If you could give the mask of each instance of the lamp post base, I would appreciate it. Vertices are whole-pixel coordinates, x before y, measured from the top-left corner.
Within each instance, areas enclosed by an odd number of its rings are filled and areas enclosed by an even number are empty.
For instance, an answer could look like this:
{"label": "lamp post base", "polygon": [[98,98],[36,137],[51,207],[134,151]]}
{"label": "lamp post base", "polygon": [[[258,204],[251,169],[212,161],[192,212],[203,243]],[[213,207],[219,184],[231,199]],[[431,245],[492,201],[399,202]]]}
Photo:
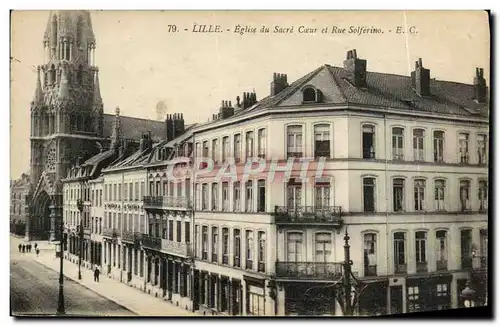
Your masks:
{"label": "lamp post base", "polygon": [[58,304],[57,311],[57,315],[65,315],[65,308],[64,297],[63,286],[64,285],[60,284],[59,289]]}

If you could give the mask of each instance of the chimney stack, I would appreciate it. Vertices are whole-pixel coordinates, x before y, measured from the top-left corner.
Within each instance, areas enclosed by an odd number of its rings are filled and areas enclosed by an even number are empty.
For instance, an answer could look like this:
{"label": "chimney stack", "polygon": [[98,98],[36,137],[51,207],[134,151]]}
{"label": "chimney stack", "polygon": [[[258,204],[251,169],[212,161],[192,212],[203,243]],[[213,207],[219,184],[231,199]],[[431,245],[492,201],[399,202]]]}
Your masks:
{"label": "chimney stack", "polygon": [[412,86],[416,93],[420,96],[431,96],[430,87],[430,70],[423,67],[422,58],[419,58],[415,63],[415,70],[411,74],[411,82]]}
{"label": "chimney stack", "polygon": [[484,69],[482,68],[476,68],[476,74],[474,80],[474,98],[477,103],[486,103],[487,99],[487,90],[486,81],[484,77]]}
{"label": "chimney stack", "polygon": [[182,113],[176,113],[172,114],[167,114],[166,121],[166,141],[170,141],[174,139],[184,133],[185,129],[185,125]]}
{"label": "chimney stack", "polygon": [[[288,87],[287,79],[287,75],[285,74],[277,73],[273,73],[273,81],[271,82],[270,89],[270,96],[274,96],[278,94],[287,87]],[[253,99],[256,100],[256,99],[257,98]]]}
{"label": "chimney stack", "polygon": [[243,95],[243,99],[242,108],[245,109],[250,107],[256,103],[257,101],[255,92],[244,92]]}
{"label": "chimney stack", "polygon": [[367,65],[367,61],[363,59],[358,59],[356,49],[348,50],[346,60],[343,61],[344,68],[348,73],[348,78],[351,83],[356,87],[365,88],[367,87],[366,78]]}

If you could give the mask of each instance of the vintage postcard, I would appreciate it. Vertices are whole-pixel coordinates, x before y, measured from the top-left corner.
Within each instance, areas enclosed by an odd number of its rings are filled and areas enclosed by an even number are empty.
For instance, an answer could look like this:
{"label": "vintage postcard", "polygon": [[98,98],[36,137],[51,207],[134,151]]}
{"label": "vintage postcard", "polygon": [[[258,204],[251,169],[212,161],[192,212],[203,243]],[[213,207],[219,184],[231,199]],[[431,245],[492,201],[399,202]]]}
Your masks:
{"label": "vintage postcard", "polygon": [[490,133],[490,13],[483,11],[101,11],[79,10],[11,11],[10,297],[13,316],[403,316],[451,311],[486,314],[489,305],[488,244]]}

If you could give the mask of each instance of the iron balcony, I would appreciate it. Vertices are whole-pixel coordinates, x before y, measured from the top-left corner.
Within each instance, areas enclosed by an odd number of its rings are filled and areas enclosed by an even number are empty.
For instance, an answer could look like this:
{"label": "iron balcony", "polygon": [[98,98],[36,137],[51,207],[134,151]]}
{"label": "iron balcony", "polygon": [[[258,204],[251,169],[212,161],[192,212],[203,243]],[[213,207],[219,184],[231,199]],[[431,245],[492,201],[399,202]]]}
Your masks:
{"label": "iron balcony", "polygon": [[118,233],[116,229],[114,228],[104,228],[103,232],[103,236],[106,237],[112,238],[116,238],[118,237]]}
{"label": "iron balcony", "polygon": [[165,239],[161,239],[161,251],[164,252],[175,255],[180,256],[186,257],[190,257],[192,253],[192,246],[190,243],[180,242],[173,241]]}
{"label": "iron balcony", "polygon": [[343,225],[342,212],[341,206],[323,206],[319,207],[313,206],[297,206],[293,207],[281,206],[275,206],[275,210],[273,214],[275,217],[275,224],[296,224],[305,223],[332,224],[340,227]]}
{"label": "iron balcony", "polygon": [[142,246],[145,247],[152,249],[160,250],[161,249],[162,239],[157,237],[155,237],[145,234],[143,234],[142,237]]}
{"label": "iron balcony", "polygon": [[315,280],[337,280],[342,277],[343,266],[342,263],[336,262],[276,262],[276,277],[281,278]]}
{"label": "iron balcony", "polygon": [[169,196],[143,196],[143,205],[145,209],[165,209],[182,210],[186,210],[191,208],[191,201],[187,197]]}

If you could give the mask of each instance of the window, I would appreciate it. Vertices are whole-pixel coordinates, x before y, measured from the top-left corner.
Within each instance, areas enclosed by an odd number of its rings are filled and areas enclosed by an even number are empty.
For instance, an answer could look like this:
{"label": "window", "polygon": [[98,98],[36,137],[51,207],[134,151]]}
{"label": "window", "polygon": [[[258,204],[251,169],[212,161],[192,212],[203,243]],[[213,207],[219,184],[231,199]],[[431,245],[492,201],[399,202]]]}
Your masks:
{"label": "window", "polygon": [[287,262],[299,262],[303,261],[302,255],[303,245],[303,234],[299,232],[290,232],[288,233],[287,234]]}
{"label": "window", "polygon": [[219,201],[218,192],[218,185],[217,183],[213,183],[212,186],[212,201],[211,210],[214,211],[218,211],[218,199]]}
{"label": "window", "polygon": [[[168,220],[168,240],[173,241],[174,230],[173,223],[175,221],[171,220]],[[158,224],[157,225],[158,227]]]}
{"label": "window", "polygon": [[263,158],[265,158],[266,154],[266,129],[263,128],[258,130],[258,157]]}
{"label": "window", "polygon": [[417,272],[422,272],[427,271],[426,249],[426,241],[427,233],[423,231],[418,231],[415,236],[416,238],[416,264]]}
{"label": "window", "polygon": [[445,190],[445,181],[443,180],[437,180],[436,179],[434,188],[435,200],[435,207],[437,211],[441,211],[445,210],[444,200]]}
{"label": "window", "polygon": [[437,270],[447,270],[447,231],[443,230],[439,230],[437,231],[436,232],[436,264]]}
{"label": "window", "polygon": [[374,126],[368,125],[363,125],[362,130],[362,136],[363,158],[366,159],[374,159],[375,157],[375,130]]}
{"label": "window", "polygon": [[241,134],[235,134],[234,137],[234,158],[236,163],[240,162],[241,160]]}
{"label": "window", "polygon": [[230,137],[226,136],[222,138],[222,161],[225,162],[229,156],[230,155],[229,149],[230,151],[229,142],[229,138]]}
{"label": "window", "polygon": [[222,231],[222,241],[223,239],[222,246],[222,263],[227,265],[228,264],[229,248],[229,232],[228,228],[223,228]]}
{"label": "window", "polygon": [[372,233],[364,234],[364,270],[365,276],[376,276],[377,259],[376,252],[376,234]]}
{"label": "window", "polygon": [[316,181],[315,186],[315,208],[317,212],[321,211],[322,212],[327,212],[329,208],[330,204],[330,183],[328,182]]}
{"label": "window", "polygon": [[196,245],[194,254],[195,258],[200,258],[199,247],[199,243],[201,243],[199,238],[200,234],[200,227],[199,225],[195,225],[195,243]]}
{"label": "window", "polygon": [[327,124],[323,124],[319,125],[314,125],[314,149],[315,157],[325,157],[330,158],[330,126]]}
{"label": "window", "polygon": [[130,183],[129,186],[129,201],[132,201],[133,199],[133,183]]}
{"label": "window", "polygon": [[395,273],[406,273],[406,259],[405,254],[406,238],[406,234],[403,232],[398,232],[394,233],[394,255]]}
{"label": "window", "polygon": [[303,155],[302,148],[303,144],[302,143],[303,141],[302,136],[303,138],[302,126],[288,126],[287,129],[287,157],[302,157]]}
{"label": "window", "polygon": [[292,178],[289,182],[287,186],[287,209],[290,211],[296,212],[300,210],[301,208],[302,188],[302,184],[298,181]]}
{"label": "window", "polygon": [[212,262],[218,262],[218,228],[216,227],[212,227]]}
{"label": "window", "polygon": [[400,212],[404,210],[404,179],[399,179],[399,178],[393,180],[393,210],[396,212]]}
{"label": "window", "polygon": [[443,162],[444,160],[443,151],[444,153],[444,132],[442,131],[434,131],[433,134],[434,154],[434,162]]}
{"label": "window", "polygon": [[437,297],[441,297],[445,296],[445,297],[449,296],[448,288],[448,284],[444,283],[442,284],[436,284],[436,295]]}
{"label": "window", "polygon": [[[331,259],[331,249],[332,251],[331,233],[315,233],[315,262],[320,263],[328,263]],[[325,269],[323,272],[327,272]],[[325,267],[327,265],[322,265]]]}
{"label": "window", "polygon": [[203,260],[207,260],[208,258],[208,228],[207,226],[203,226],[202,229],[202,258]]}
{"label": "window", "polygon": [[461,211],[465,211],[470,210],[470,181],[466,180],[461,180],[460,183],[460,207]]}
{"label": "window", "polygon": [[486,164],[487,162],[487,136],[485,135],[480,135],[479,134],[477,143],[478,157],[478,164]]}
{"label": "window", "polygon": [[265,212],[266,210],[266,187],[265,180],[260,180],[259,179],[258,184],[257,211],[259,212]]}
{"label": "window", "polygon": [[364,208],[364,212],[367,213],[375,212],[375,179],[373,178],[364,178],[363,181],[363,196]]}
{"label": "window", "polygon": [[240,209],[241,193],[241,189],[240,182],[234,182],[233,185],[233,211],[238,212],[239,212],[241,208]]}
{"label": "window", "polygon": [[459,162],[464,164],[468,164],[469,158],[469,135],[466,133],[460,133],[458,137],[459,143]]}
{"label": "window", "polygon": [[201,209],[203,210],[207,210],[208,208],[208,184],[202,184],[202,192],[201,196],[202,202]]}
{"label": "window", "polygon": [[212,142],[212,158],[215,163],[219,162],[218,161],[219,156],[218,139],[213,139]]}
{"label": "window", "polygon": [[481,264],[481,268],[487,268],[488,250],[488,230],[486,229],[481,229],[480,232],[480,256],[479,254]]}
{"label": "window", "polygon": [[477,183],[479,183],[478,195],[479,203],[479,211],[483,211],[487,210],[488,206],[488,188],[487,181],[483,180],[481,180]]}
{"label": "window", "polygon": [[180,221],[176,221],[176,238],[177,242],[181,242],[182,240],[182,222]]}
{"label": "window", "polygon": [[462,263],[461,265],[462,269],[471,268],[472,266],[472,232],[469,228],[469,230],[461,230],[461,259]]}
{"label": "window", "polygon": [[408,288],[407,286],[408,296],[408,312],[415,312],[420,310],[419,287],[417,286],[409,286]]}
{"label": "window", "polygon": [[246,182],[245,187],[245,211],[248,212],[253,212],[253,187],[252,180],[251,182],[250,180]]}
{"label": "window", "polygon": [[316,94],[315,90],[311,87],[307,87],[309,88],[304,89],[303,94],[303,102],[316,102]]}
{"label": "window", "polygon": [[197,157],[200,157],[202,154],[201,145],[198,141],[195,146],[196,146],[196,153]]}
{"label": "window", "polygon": [[235,229],[234,232],[234,246],[233,250],[234,250],[233,254],[234,256],[234,260],[233,264],[235,267],[239,267],[241,266],[240,262],[241,248],[241,240],[240,231],[239,229]]}
{"label": "window", "polygon": [[414,204],[415,211],[423,211],[425,208],[424,203],[425,205],[425,180],[415,180],[414,183],[414,196],[415,206]]}
{"label": "window", "polygon": [[204,158],[208,158],[209,156],[209,146],[208,141],[203,141],[203,148],[202,157]]}
{"label": "window", "polygon": [[393,160],[403,160],[404,158],[404,150],[403,146],[404,142],[404,132],[403,128],[396,127],[392,129],[392,146]]}
{"label": "window", "polygon": [[252,266],[253,260],[253,232],[249,230],[247,230],[246,233],[246,269],[253,269],[253,264]]}
{"label": "window", "polygon": [[266,237],[265,232],[259,230],[258,235],[258,272],[265,272],[265,265],[266,253],[265,255],[266,247]]}
{"label": "window", "polygon": [[246,134],[246,159],[253,158],[254,154],[254,132],[252,131],[248,131]]}
{"label": "window", "polygon": [[424,130],[422,129],[414,129],[413,132],[413,139],[414,159],[416,161],[423,161],[425,160],[424,153]]}
{"label": "window", "polygon": [[229,209],[229,186],[228,182],[223,182],[222,185],[222,211],[228,211]]}

